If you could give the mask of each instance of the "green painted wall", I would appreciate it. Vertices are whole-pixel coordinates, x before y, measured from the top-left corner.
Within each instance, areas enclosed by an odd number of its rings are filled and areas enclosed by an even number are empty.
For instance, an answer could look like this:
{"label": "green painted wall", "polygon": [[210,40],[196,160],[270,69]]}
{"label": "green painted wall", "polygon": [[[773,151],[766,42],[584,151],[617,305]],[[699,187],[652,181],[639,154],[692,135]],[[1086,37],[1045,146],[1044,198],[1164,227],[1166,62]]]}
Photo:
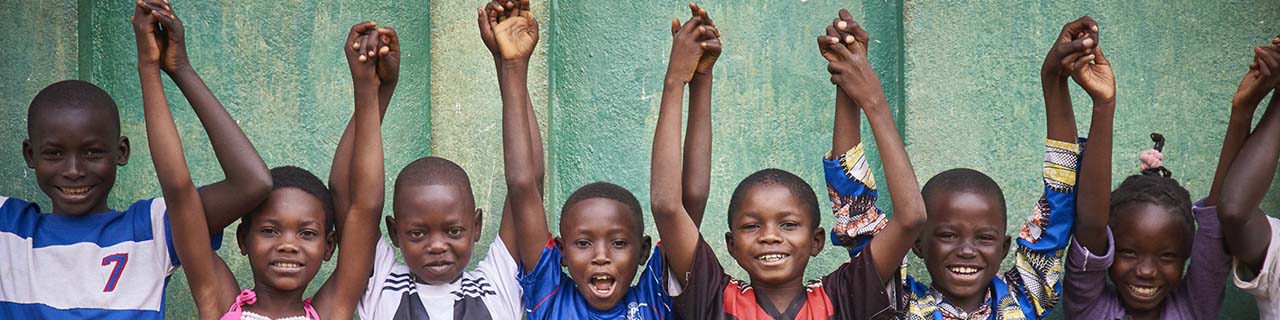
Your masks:
{"label": "green painted wall", "polygon": [[[714,246],[723,246],[724,214],[732,187],[749,173],[772,166],[795,172],[817,187],[824,186],[817,159],[830,147],[833,89],[813,40],[844,6],[872,33],[872,58],[894,108],[920,179],[953,167],[972,167],[988,173],[1003,185],[1013,211],[1009,230],[1016,230],[1037,194],[1044,122],[1038,69],[1051,40],[1063,23],[1088,13],[1102,26],[1102,44],[1117,69],[1120,93],[1116,129],[1115,183],[1133,171],[1137,151],[1149,147],[1145,134],[1157,130],[1169,136],[1166,163],[1195,195],[1206,194],[1227,118],[1230,98],[1250,56],[1248,49],[1280,30],[1280,8],[1263,0],[1212,3],[1185,1],[1084,2],[1069,4],[1050,1],[825,1],[711,0],[703,3],[724,33],[725,51],[715,71],[713,185],[704,234]],[[269,166],[300,165],[325,178],[338,136],[350,113],[350,81],[338,47],[350,25],[367,19],[398,28],[405,44],[400,84],[385,123],[388,185],[402,166],[423,155],[451,158],[469,171],[478,205],[487,212],[485,244],[494,236],[505,190],[501,171],[500,102],[490,55],[478,40],[474,9],[484,1],[220,1],[174,3],[187,28],[192,63],[254,142]],[[627,187],[647,204],[650,142],[669,50],[669,18],[688,18],[684,1],[622,1],[555,0],[534,2],[543,37],[531,65],[530,90],[548,148],[548,211],[556,215],[568,194],[586,182],[605,180]],[[0,48],[0,125],[5,131],[0,143],[16,149],[0,157],[0,193],[46,203],[16,150],[24,138],[26,105],[39,89],[57,80],[77,78],[96,82],[114,96],[122,111],[124,133],[132,137],[135,153],[111,199],[112,207],[122,207],[134,199],[158,196],[144,134],[128,4],[63,0],[0,7],[0,26],[15,31],[45,25],[40,33],[10,32],[0,36],[9,46]],[[209,183],[222,177],[200,125],[175,87],[168,86],[196,182]],[[169,290],[169,316],[189,318],[194,312],[180,271]],[[1256,318],[1251,299],[1231,287],[1223,317]],[[228,229],[222,253],[245,285],[252,279]],[[811,265],[810,276],[818,276],[846,259],[839,250],[829,248]],[[1088,98],[1075,90],[1080,132],[1088,130]],[[1280,213],[1280,199],[1268,199],[1263,209]],[[647,232],[657,237],[651,220]]]}

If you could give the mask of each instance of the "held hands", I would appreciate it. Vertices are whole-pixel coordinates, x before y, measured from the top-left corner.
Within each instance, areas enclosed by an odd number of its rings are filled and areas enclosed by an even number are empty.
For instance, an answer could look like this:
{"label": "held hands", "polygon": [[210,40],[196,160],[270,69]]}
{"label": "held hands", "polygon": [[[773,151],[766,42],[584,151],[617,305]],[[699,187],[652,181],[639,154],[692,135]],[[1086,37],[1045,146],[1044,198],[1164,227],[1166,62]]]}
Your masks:
{"label": "held hands", "polygon": [[818,46],[821,54],[828,62],[828,70],[831,74],[831,82],[839,87],[861,108],[869,112],[873,111],[877,108],[887,108],[887,106],[876,102],[885,100],[881,84],[870,63],[868,57],[869,34],[855,21],[847,10],[841,9],[839,13],[839,18],[835,19],[831,25],[826,28],[826,34],[817,37]]}
{"label": "held hands", "polygon": [[185,47],[185,39],[184,28],[180,20],[176,16],[166,0],[139,0],[135,5],[135,10],[130,19],[134,29],[137,42],[140,67],[145,66],[157,66],[169,74],[183,68],[189,68],[190,65]]}
{"label": "held hands", "polygon": [[528,62],[535,48],[539,38],[539,27],[530,10],[530,0],[494,0],[482,8],[477,8],[478,21],[481,37],[486,46],[498,62]]}
{"label": "held hands", "polygon": [[693,16],[681,26],[678,19],[672,19],[672,29],[673,39],[671,55],[667,73],[668,81],[676,81],[680,83],[689,83],[695,74],[705,74],[710,72],[721,51],[721,43],[719,39],[719,32],[704,10],[693,4],[689,4]]}
{"label": "held hands", "polygon": [[352,27],[344,44],[344,50],[354,84],[358,89],[363,86],[370,85],[376,88],[381,84],[378,67],[380,58],[386,55],[390,55],[390,47],[379,45],[383,35],[374,22],[362,22]]}
{"label": "held hands", "polygon": [[1268,93],[1276,89],[1280,89],[1280,37],[1272,38],[1272,46],[1263,46],[1254,48],[1255,57],[1234,96],[1232,102],[1234,107],[1243,109],[1250,114],[1252,113]]}
{"label": "held hands", "polygon": [[1066,24],[1063,28],[1046,58],[1042,67],[1042,80],[1047,81],[1061,80],[1069,76],[1078,84],[1087,91],[1096,103],[1114,103],[1116,90],[1114,74],[1109,62],[1098,45],[1098,25],[1092,18],[1085,16]]}

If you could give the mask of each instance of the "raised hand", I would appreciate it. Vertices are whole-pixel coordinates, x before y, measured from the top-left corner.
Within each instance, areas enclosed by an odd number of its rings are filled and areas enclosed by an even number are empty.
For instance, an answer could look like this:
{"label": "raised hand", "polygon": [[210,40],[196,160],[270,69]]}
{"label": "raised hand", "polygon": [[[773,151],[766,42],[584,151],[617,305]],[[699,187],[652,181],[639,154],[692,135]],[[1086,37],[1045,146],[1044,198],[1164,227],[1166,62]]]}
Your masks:
{"label": "raised hand", "polygon": [[137,44],[139,67],[158,67],[161,54],[161,49],[160,44],[164,40],[158,35],[159,27],[157,21],[158,14],[155,8],[141,1],[136,3],[134,14],[129,18],[133,27]]}
{"label": "raised hand", "polygon": [[695,16],[681,26],[678,19],[673,19],[673,40],[670,59],[667,72],[668,80],[688,83],[698,69],[706,48],[717,51],[719,50],[719,42],[715,36],[714,29],[704,25],[701,17]]}
{"label": "raised hand", "polygon": [[1086,56],[1093,54],[1093,50],[1097,44],[1097,36],[1098,28],[1096,22],[1087,15],[1065,25],[1048,53],[1042,66],[1041,74],[1043,78],[1064,79],[1070,76],[1075,72],[1075,68],[1083,61],[1091,61]]}
{"label": "raised hand", "polygon": [[352,77],[355,86],[370,85],[377,87],[380,83],[377,71],[377,63],[380,34],[376,28],[376,22],[366,22],[353,25],[343,46]]}
{"label": "raised hand", "polygon": [[494,0],[483,8],[477,9],[481,35],[482,39],[496,59],[504,61],[522,61],[527,62],[533,53],[539,38],[538,26],[529,9],[529,0]]}
{"label": "raised hand", "polygon": [[[828,70],[831,74],[831,82],[840,87],[857,105],[868,112],[878,111],[867,108],[888,108],[882,103],[885,99],[880,82],[867,57],[867,43],[869,35],[852,17],[847,10],[841,9],[839,18],[832,25],[827,27],[825,35],[816,37],[821,55],[828,61]],[[842,34],[840,27],[850,32]],[[855,45],[845,45],[850,42]]]}
{"label": "raised hand", "polygon": [[[693,3],[690,2],[691,18],[696,17],[700,18],[702,23],[702,28],[711,33],[705,36],[713,36],[715,39],[703,41],[707,44],[702,46],[703,53],[699,59],[695,73],[698,74],[705,74],[711,72],[721,53],[721,48],[722,44],[719,38],[720,34],[713,21],[709,16],[706,10]],[[680,29],[680,25],[678,20],[673,19],[672,30],[673,37],[677,34]]]}
{"label": "raised hand", "polygon": [[1255,110],[1265,96],[1280,85],[1280,48],[1273,44],[1280,43],[1280,37],[1272,39],[1273,46],[1267,47],[1258,47],[1254,48],[1255,57],[1232,99],[1232,103],[1234,107],[1243,109],[1250,114]]}
{"label": "raised hand", "polygon": [[401,45],[396,32],[393,28],[387,27],[380,27],[376,29],[379,35],[378,47],[378,57],[376,72],[379,79],[381,87],[393,86],[398,82],[400,62]]}
{"label": "raised hand", "polygon": [[[1091,54],[1084,55],[1074,64],[1073,68],[1072,79],[1083,88],[1092,97],[1095,102],[1104,103],[1114,103],[1116,94],[1116,86],[1115,77],[1111,66],[1100,47],[1094,46]],[[1096,39],[1096,32],[1091,38],[1087,38],[1086,41]]]}

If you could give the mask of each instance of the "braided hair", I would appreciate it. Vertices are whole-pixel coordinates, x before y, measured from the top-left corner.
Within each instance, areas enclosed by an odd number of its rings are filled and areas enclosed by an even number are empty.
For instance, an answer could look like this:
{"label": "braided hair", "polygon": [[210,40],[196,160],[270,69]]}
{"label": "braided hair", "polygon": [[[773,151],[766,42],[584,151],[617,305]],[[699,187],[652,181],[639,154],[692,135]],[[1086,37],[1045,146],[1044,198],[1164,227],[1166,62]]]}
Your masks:
{"label": "braided hair", "polygon": [[1111,221],[1116,221],[1117,216],[1120,212],[1119,208],[1136,204],[1147,204],[1159,206],[1176,215],[1184,220],[1188,243],[1192,239],[1191,235],[1195,233],[1195,220],[1191,209],[1193,205],[1188,191],[1175,180],[1171,171],[1164,167],[1162,163],[1165,138],[1160,133],[1152,133],[1151,138],[1154,144],[1153,149],[1142,152],[1139,157],[1142,161],[1139,174],[1129,176],[1111,193],[1110,204]]}

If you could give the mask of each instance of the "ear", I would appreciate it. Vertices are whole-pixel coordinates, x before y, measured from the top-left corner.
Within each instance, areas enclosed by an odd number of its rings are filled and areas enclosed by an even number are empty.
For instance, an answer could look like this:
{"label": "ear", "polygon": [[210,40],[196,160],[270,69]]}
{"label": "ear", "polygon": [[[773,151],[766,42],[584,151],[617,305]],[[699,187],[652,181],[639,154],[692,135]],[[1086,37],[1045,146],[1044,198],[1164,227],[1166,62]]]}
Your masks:
{"label": "ear", "polygon": [[387,232],[393,246],[397,248],[400,247],[398,238],[399,234],[396,225],[394,217],[389,215],[385,217],[385,222],[388,232]]}
{"label": "ear", "polygon": [[323,257],[324,261],[329,261],[332,257],[338,240],[338,236],[337,232],[330,232],[326,238],[326,245],[325,252]]}
{"label": "ear", "polygon": [[473,243],[478,243],[482,235],[484,222],[483,221],[484,215],[481,208],[476,208],[474,212],[475,215],[473,221],[473,231],[472,233]]}
{"label": "ear", "polygon": [[824,247],[825,243],[825,230],[821,227],[817,227],[812,236],[809,255],[815,257],[819,255]]}
{"label": "ear", "polygon": [[1011,240],[1013,239],[1009,236],[1005,234],[1002,250],[1000,257],[1002,258],[1006,257],[1009,251],[1011,244]]}
{"label": "ear", "polygon": [[248,241],[247,237],[250,232],[249,229],[248,224],[242,221],[237,227],[236,232],[237,244],[239,249],[242,256],[247,256],[246,249],[247,249]]}
{"label": "ear", "polygon": [[129,140],[127,136],[122,135],[119,139],[118,145],[119,151],[116,161],[116,166],[123,166],[127,165],[129,158],[131,149]]}
{"label": "ear", "polygon": [[640,258],[639,261],[639,265],[646,265],[651,254],[652,250],[652,244],[651,237],[646,235],[643,238],[642,242],[641,251],[638,253]]}
{"label": "ear", "polygon": [[921,242],[919,238],[918,237],[915,241],[914,239],[913,245],[911,251],[918,257],[922,259],[924,258],[924,255]]}
{"label": "ear", "polygon": [[734,244],[735,242],[732,235],[732,232],[725,232],[724,237],[725,237],[725,241],[728,253],[732,256],[734,256]]}
{"label": "ear", "polygon": [[[564,247],[561,237],[554,237],[554,242],[557,247],[563,249]],[[567,267],[567,261],[566,263],[563,253],[561,256],[560,263],[561,267]]]}
{"label": "ear", "polygon": [[30,139],[24,139],[22,143],[22,147],[21,151],[24,159],[28,168],[34,169],[35,167],[34,151],[31,145]]}

